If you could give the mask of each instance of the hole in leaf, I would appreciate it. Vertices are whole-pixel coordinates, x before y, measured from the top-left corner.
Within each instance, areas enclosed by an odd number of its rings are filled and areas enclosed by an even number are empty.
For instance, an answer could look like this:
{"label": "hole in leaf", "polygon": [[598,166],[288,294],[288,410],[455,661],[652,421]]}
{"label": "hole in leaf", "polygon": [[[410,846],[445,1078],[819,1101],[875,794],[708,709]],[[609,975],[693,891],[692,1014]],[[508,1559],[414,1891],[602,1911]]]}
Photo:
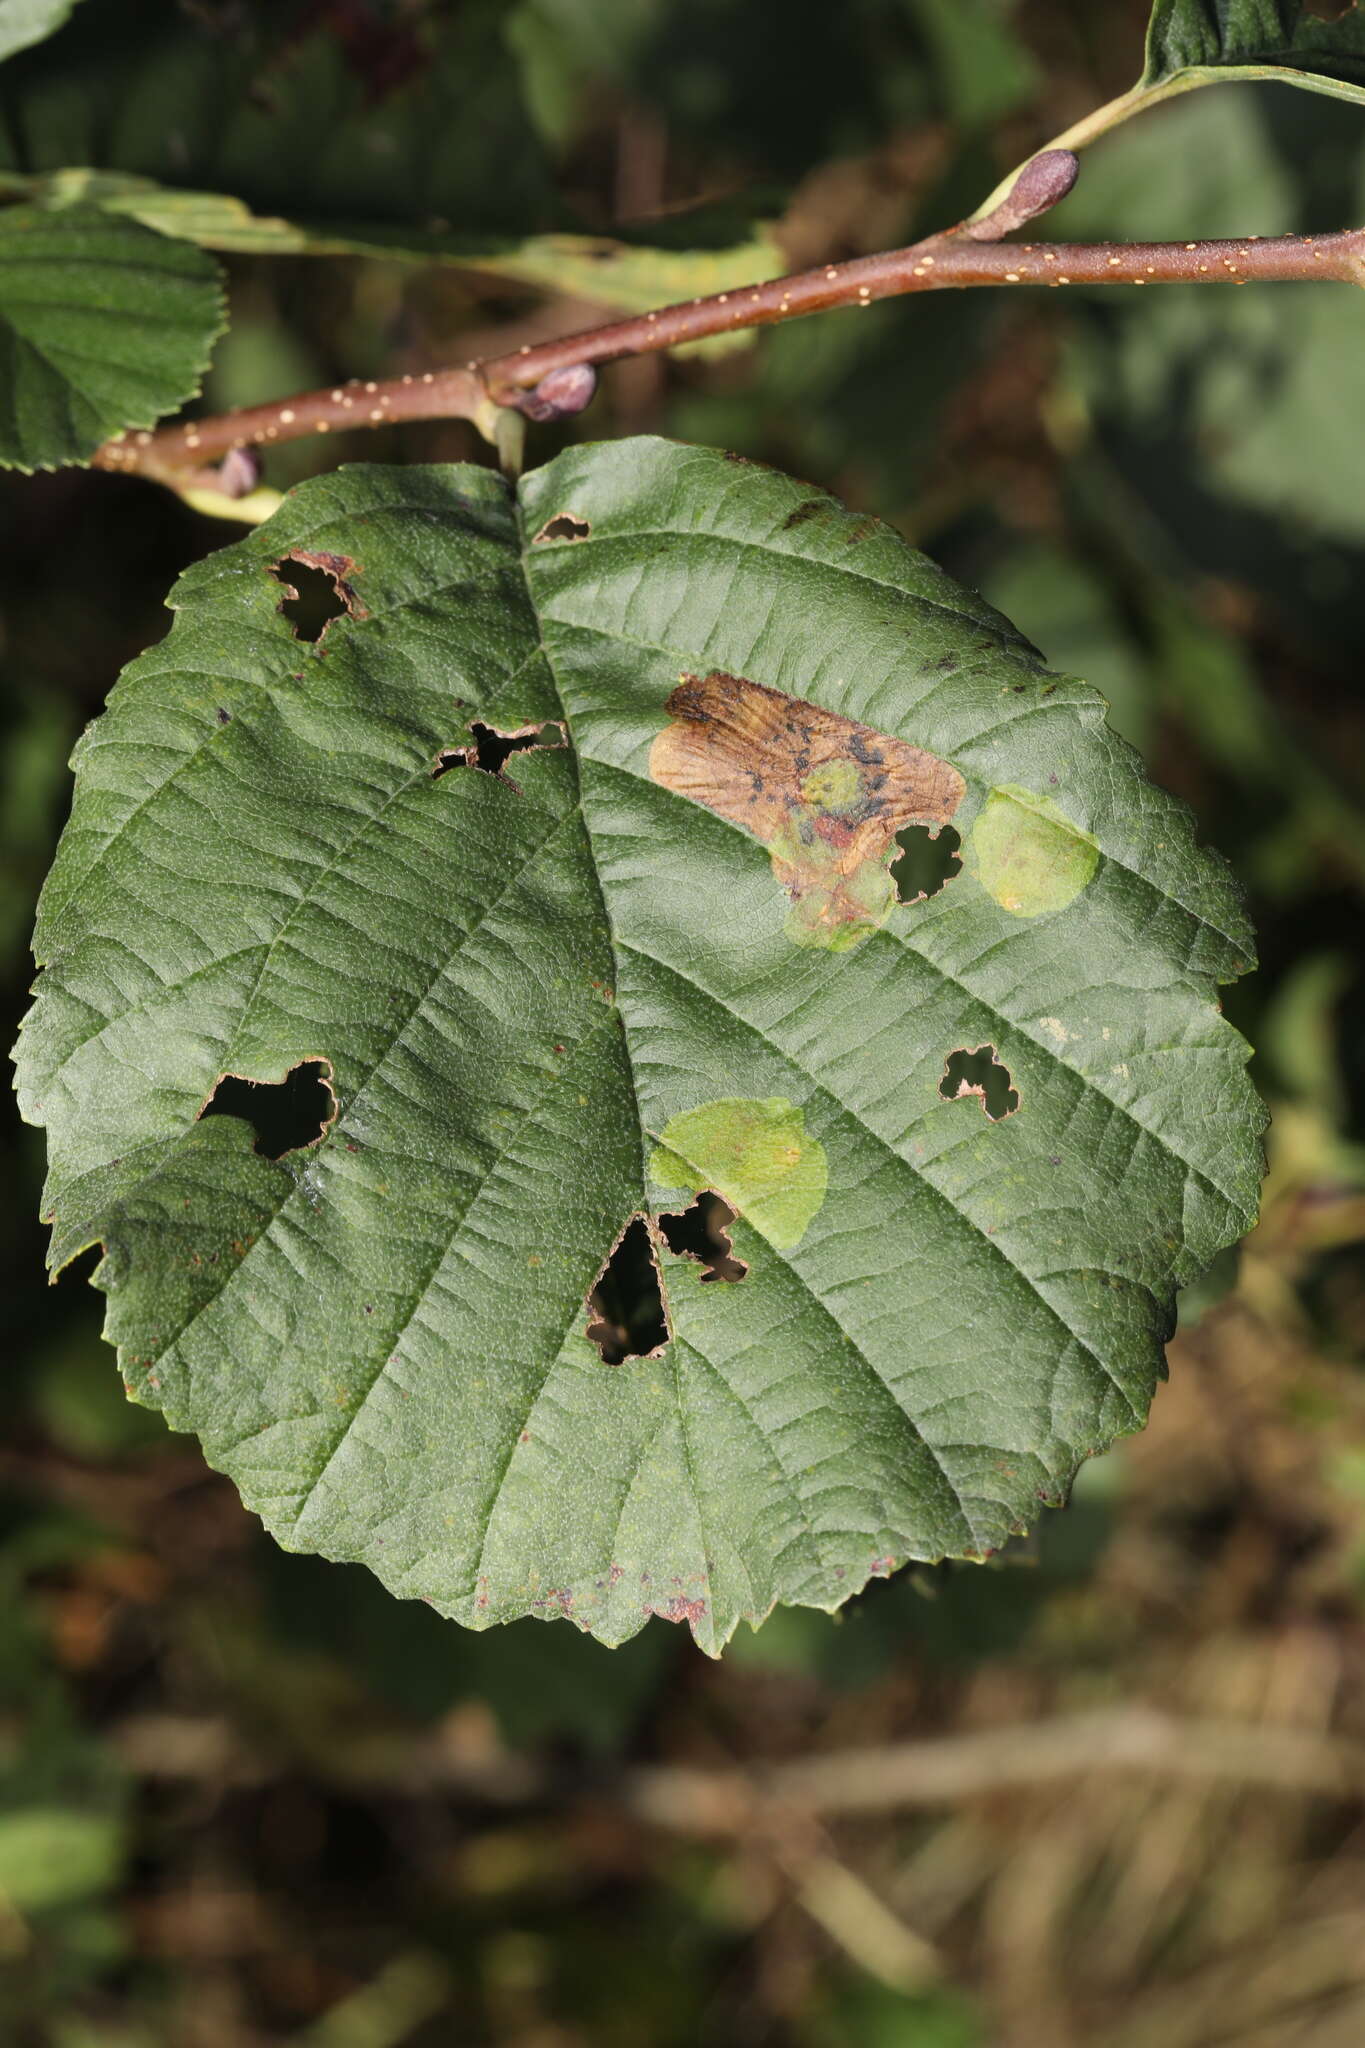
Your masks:
{"label": "hole in leaf", "polygon": [[235,1116],[250,1124],[256,1134],[253,1150],[271,1160],[321,1141],[337,1112],[337,1101],[330,1083],[330,1063],[317,1059],[301,1061],[278,1083],[258,1082],[233,1074],[223,1075],[200,1113],[201,1119],[217,1115]]}
{"label": "hole in leaf", "polygon": [[959,1049],[948,1056],[938,1092],[947,1101],[973,1096],[980,1099],[984,1113],[991,1121],[998,1121],[1014,1113],[1019,1107],[1020,1095],[1012,1086],[1010,1072],[998,1059],[993,1045],[987,1044],[973,1050]]}
{"label": "hole in leaf", "polygon": [[905,827],[896,836],[896,844],[901,849],[899,857],[891,863],[890,872],[896,884],[899,901],[906,905],[934,896],[961,871],[960,834],[951,826],[944,826],[935,833],[929,826],[916,824]]}
{"label": "hole in leaf", "polygon": [[536,544],[559,540],[574,541],[586,539],[591,533],[590,523],[571,513],[565,512],[553,517],[546,523],[535,537]]}
{"label": "hole in leaf", "polygon": [[734,1256],[728,1231],[736,1213],[718,1194],[704,1189],[686,1211],[661,1215],[658,1220],[661,1232],[670,1250],[677,1255],[691,1257],[704,1266],[702,1281],[739,1282],[747,1276],[748,1264]]}
{"label": "hole in leaf", "polygon": [[647,1225],[641,1216],[631,1220],[611,1253],[589,1297],[590,1320],[586,1334],[597,1346],[606,1365],[618,1365],[631,1356],[647,1357],[658,1351],[669,1339],[659,1276]]}
{"label": "hole in leaf", "polygon": [[[453,768],[467,766],[501,777],[505,763],[512,754],[523,751],[560,750],[567,746],[564,728],[555,721],[506,734],[479,722],[470,725],[472,744],[464,748],[445,750],[439,756],[432,778],[437,779]],[[556,736],[547,740],[540,738],[547,731]]]}
{"label": "hole in leaf", "polygon": [[313,643],[320,641],[333,620],[344,615],[363,619],[367,614],[346,577],[355,573],[356,563],[349,556],[302,551],[283,557],[270,570],[286,593],[277,610],[290,622],[296,639]]}

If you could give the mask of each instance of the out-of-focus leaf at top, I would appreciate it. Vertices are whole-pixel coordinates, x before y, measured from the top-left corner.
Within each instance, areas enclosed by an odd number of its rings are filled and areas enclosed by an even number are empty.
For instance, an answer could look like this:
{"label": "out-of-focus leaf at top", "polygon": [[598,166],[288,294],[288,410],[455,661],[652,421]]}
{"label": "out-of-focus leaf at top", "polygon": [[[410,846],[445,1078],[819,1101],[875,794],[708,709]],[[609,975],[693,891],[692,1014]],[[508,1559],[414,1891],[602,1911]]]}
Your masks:
{"label": "out-of-focus leaf at top", "polygon": [[197,391],[213,341],[224,323],[217,267],[201,251],[129,221],[84,208],[51,213],[25,207],[0,208],[0,465],[31,470],[83,462],[106,437],[124,429],[147,429]]}
{"label": "out-of-focus leaf at top", "polygon": [[410,224],[434,234],[518,236],[568,224],[563,220],[542,146],[524,110],[516,68],[505,47],[499,0],[468,0],[456,10],[395,10],[386,22],[365,10],[321,10],[301,0],[191,10],[160,0],[130,8],[115,0],[86,0],[57,38],[7,65],[0,97],[0,169],[33,174],[79,165],[138,175],[177,189],[234,195],[258,215]]}
{"label": "out-of-focus leaf at top", "polygon": [[78,0],[0,0],[0,60],[44,40],[68,19]]}
{"label": "out-of-focus leaf at top", "polygon": [[128,1390],[191,1430],[287,1546],[367,1563],[389,1585],[473,1626],[539,1613],[619,1643],[653,1614],[685,1622],[710,1652],[778,1600],[830,1609],[908,1559],[982,1556],[1064,1494],[1081,1459],[1144,1422],[1180,1288],[1255,1216],[1261,1115],[1215,987],[1248,965],[1252,938],[1228,870],[1196,845],[1188,812],[1150,784],[1089,686],[1053,677],[1003,618],[882,527],[807,486],[712,451],[647,440],[576,449],[512,487],[482,470],[355,468],[303,485],[267,525],[182,578],[171,635],[132,665],[78,748],[75,808],[44,895],[35,949],[46,966],[19,1052],[24,1113],[49,1127],[54,1266],[95,1242]]}
{"label": "out-of-focus leaf at top", "polygon": [[[461,235],[373,222],[320,222],[258,214],[234,196],[178,189],[129,174],[70,168],[36,177],[0,172],[0,192],[55,211],[74,204],[102,210],[225,253],[264,255],[354,255],[454,265],[579,298],[622,312],[647,311],[673,300],[705,295],[780,275],[784,262],[775,241],[760,230],[736,245],[692,249],[643,246],[609,237],[556,233],[521,238]],[[753,344],[752,330],[692,345],[713,353]]]}
{"label": "out-of-focus leaf at top", "polygon": [[1155,0],[1148,31],[1142,87],[1151,88],[1178,82],[1197,85],[1224,78],[1274,79],[1338,97],[1365,102],[1365,10],[1354,0],[1331,6],[1303,4],[1303,0]]}

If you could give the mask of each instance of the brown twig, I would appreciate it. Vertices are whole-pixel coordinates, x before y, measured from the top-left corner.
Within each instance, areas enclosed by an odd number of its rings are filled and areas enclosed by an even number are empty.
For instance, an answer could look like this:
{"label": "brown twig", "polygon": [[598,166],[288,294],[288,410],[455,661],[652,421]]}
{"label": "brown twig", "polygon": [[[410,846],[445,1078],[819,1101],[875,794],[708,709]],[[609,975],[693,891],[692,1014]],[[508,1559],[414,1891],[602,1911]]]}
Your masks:
{"label": "brown twig", "polygon": [[[1317,1730],[1229,1719],[1179,1717],[1139,1702],[1033,1722],[966,1731],[909,1742],[730,1770],[673,1766],[636,1768],[593,1787],[593,1796],[621,1806],[639,1820],[683,1834],[723,1836],[795,1815],[831,1817],[931,1809],[1079,1777],[1120,1772],[1225,1783],[1268,1791],[1365,1803],[1365,1745]],[[556,1797],[565,1790],[555,1775],[535,1760],[505,1754],[466,1759],[436,1736],[425,1740],[353,1737],[323,1760],[350,1782],[469,1797],[493,1806],[516,1806]],[[269,1758],[241,1746],[240,1737],[224,1721],[148,1716],[126,1720],[112,1739],[129,1768],[152,1777],[221,1777],[228,1782],[261,1782],[273,1775]]]}
{"label": "brown twig", "polygon": [[593,395],[597,365],[840,307],[862,307],[912,292],[981,287],[1145,286],[1166,283],[1218,284],[1312,280],[1365,284],[1365,228],[1325,235],[1166,243],[1008,243],[992,238],[1017,230],[1063,197],[1076,176],[1076,158],[1067,150],[1053,150],[1031,160],[1002,201],[983,216],[902,249],[828,265],[651,311],[466,366],[385,380],[355,381],[155,432],[124,432],[95,453],[95,466],[233,494],[214,465],[238,451],[337,429],[429,418],[469,417],[492,440],[513,410],[538,420],[564,417],[582,409]]}

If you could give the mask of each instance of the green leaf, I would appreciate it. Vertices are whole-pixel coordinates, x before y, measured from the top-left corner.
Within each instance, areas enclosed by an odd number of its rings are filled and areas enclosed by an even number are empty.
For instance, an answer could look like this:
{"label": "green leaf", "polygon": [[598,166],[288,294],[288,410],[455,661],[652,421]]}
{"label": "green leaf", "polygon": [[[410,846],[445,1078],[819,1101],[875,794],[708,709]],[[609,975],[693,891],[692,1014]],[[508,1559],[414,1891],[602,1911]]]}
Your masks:
{"label": "green leaf", "polygon": [[214,340],[224,322],[217,267],[197,249],[95,211],[72,208],[57,216],[21,206],[0,210],[0,465],[31,470],[84,461],[109,436],[125,428],[147,428],[196,392]]}
{"label": "green leaf", "polygon": [[117,1877],[122,1858],[121,1828],[116,1817],[56,1806],[19,1808],[0,1815],[0,1900],[13,1912],[25,1914],[49,1911],[108,1889]]}
{"label": "green leaf", "polygon": [[77,0],[0,0],[0,61],[20,50],[43,41],[68,19]]}
{"label": "green leaf", "polygon": [[[564,233],[519,238],[459,235],[376,223],[321,222],[256,214],[242,201],[229,195],[175,189],[133,175],[69,168],[36,178],[0,173],[0,192],[45,208],[94,207],[216,251],[253,255],[355,255],[447,265],[474,270],[627,312],[646,312],[673,300],[702,296],[779,276],[784,265],[780,249],[765,230],[744,241],[718,248],[676,249],[639,246],[610,237]],[[693,345],[694,350],[751,346],[752,330]]]}
{"label": "green leaf", "polygon": [[[710,451],[647,440],[571,450],[518,488],[476,469],[353,469],[303,485],[269,523],[181,579],[171,635],[133,664],[78,749],[75,807],[43,899],[36,948],[46,971],[19,1050],[24,1114],[49,1126],[54,1267],[102,1242],[99,1274],[129,1391],[192,1431],[286,1545],[369,1564],[387,1584],[471,1625],[557,1614],[618,1643],[653,1613],[688,1622],[710,1652],[778,1600],[829,1609],[905,1560],[984,1555],[1066,1492],[1079,1461],[1144,1420],[1181,1287],[1256,1214],[1261,1115],[1214,987],[1248,965],[1252,940],[1229,873],[1106,725],[1096,692],[1050,675],[1001,617],[882,527],[803,485]],[[937,893],[901,904],[887,871],[914,822],[960,836],[958,868]],[[731,1277],[712,1279],[671,1221],[706,1187],[730,1205]],[[337,616],[310,645],[280,612],[311,566],[331,580]],[[1031,839],[1022,901],[1000,885],[1000,805]],[[669,1317],[657,1349],[645,1329],[653,1247]],[[1066,884],[1046,897],[1048,841]],[[595,1311],[587,1299],[620,1241]]]}
{"label": "green leaf", "polygon": [[1140,86],[1149,89],[1178,82],[1193,86],[1225,78],[1278,80],[1337,97],[1365,102],[1365,11],[1350,0],[1329,20],[1326,9],[1313,9],[1296,0],[1155,0],[1147,34],[1146,63]]}

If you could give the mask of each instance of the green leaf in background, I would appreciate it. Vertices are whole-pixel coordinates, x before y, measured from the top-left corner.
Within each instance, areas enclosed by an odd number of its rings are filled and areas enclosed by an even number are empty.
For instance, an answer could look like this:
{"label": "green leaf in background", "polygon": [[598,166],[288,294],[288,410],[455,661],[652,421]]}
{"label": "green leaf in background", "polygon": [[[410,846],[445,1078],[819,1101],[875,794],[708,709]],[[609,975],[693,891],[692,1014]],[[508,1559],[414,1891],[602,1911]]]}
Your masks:
{"label": "green leaf in background", "polygon": [[[580,298],[622,312],[644,312],[674,300],[701,296],[778,276],[785,266],[776,242],[762,229],[738,244],[693,250],[640,246],[612,237],[557,233],[522,238],[465,236],[380,223],[313,222],[257,213],[231,195],[176,189],[133,175],[71,168],[33,178],[0,172],[0,195],[23,199],[32,206],[63,210],[75,205],[135,220],[167,236],[177,236],[211,250],[250,255],[346,255],[451,265]],[[752,330],[692,345],[690,352],[723,352],[753,345]]]}
{"label": "green leaf in background", "polygon": [[44,40],[68,19],[77,0],[0,0],[0,61],[16,52]]}
{"label": "green leaf in background", "polygon": [[97,211],[71,208],[57,215],[13,206],[0,214],[0,464],[29,470],[85,461],[109,435],[123,429],[146,429],[195,393],[224,318],[218,273],[211,259],[189,245]]}
{"label": "green leaf in background", "polygon": [[1338,6],[1309,6],[1298,0],[1156,0],[1148,29],[1145,67],[1139,87],[1149,89],[1176,83],[1193,86],[1228,77],[1277,80],[1341,98],[1365,101],[1365,14],[1353,0]]}
{"label": "green leaf in background", "polygon": [[68,1808],[34,1806],[0,1813],[0,1899],[10,1911],[24,1914],[53,1910],[110,1888],[123,1860],[122,1832],[117,1816]]}
{"label": "green leaf in background", "polygon": [[[518,489],[475,469],[352,469],[307,484],[256,534],[186,573],[170,637],[136,661],[79,747],[76,804],[40,910],[41,991],[20,1045],[24,1113],[50,1129],[54,1266],[102,1242],[99,1275],[128,1390],[201,1439],[286,1546],[368,1563],[390,1587],[474,1626],[539,1613],[621,1642],[652,1613],[687,1622],[708,1651],[779,1600],[829,1609],[908,1558],[980,1557],[1065,1493],[1079,1461],[1144,1421],[1179,1288],[1255,1216],[1261,1117],[1214,987],[1246,968],[1252,941],[1232,882],[1179,805],[1149,784],[1088,686],[1051,677],[1002,618],[875,522],[804,486],[713,452],[646,440],[571,450]],[[960,849],[942,886],[898,892],[889,868],[947,825]],[[309,621],[287,594],[313,577],[330,599]]]}

